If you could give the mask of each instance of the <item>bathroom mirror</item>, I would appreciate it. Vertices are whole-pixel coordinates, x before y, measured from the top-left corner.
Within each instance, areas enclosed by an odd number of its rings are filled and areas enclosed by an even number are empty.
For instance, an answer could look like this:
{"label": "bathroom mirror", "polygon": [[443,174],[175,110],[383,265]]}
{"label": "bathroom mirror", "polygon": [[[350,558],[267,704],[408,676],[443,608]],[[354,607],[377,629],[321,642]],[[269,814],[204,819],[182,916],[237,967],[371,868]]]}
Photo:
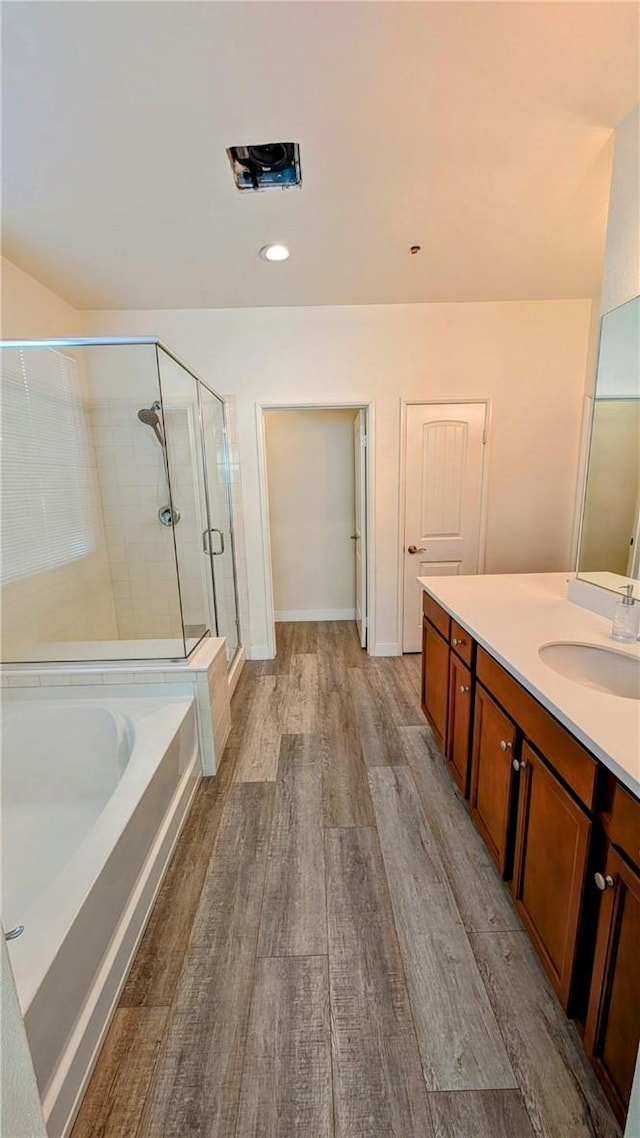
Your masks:
{"label": "bathroom mirror", "polygon": [[[577,575],[582,579],[617,592],[628,581],[640,582],[640,296],[603,316],[601,323],[598,365]],[[640,596],[640,583],[635,589]]]}

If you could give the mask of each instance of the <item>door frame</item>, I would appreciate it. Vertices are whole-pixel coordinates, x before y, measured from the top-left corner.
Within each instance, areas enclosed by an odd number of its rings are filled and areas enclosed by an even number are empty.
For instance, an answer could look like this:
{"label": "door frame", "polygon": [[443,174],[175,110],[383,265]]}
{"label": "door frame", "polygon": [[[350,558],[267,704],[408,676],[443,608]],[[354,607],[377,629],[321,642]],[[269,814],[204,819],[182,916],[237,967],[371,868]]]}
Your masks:
{"label": "door frame", "polygon": [[375,491],[374,487],[375,451],[375,404],[369,401],[327,402],[256,402],[256,421],[260,507],[262,527],[262,546],[265,571],[265,608],[267,628],[267,646],[270,660],[276,657],[275,613],[269,508],[265,416],[266,411],[364,410],[366,414],[367,448],[366,503],[367,605],[366,611],[367,627],[367,654],[371,656],[375,638],[375,576],[373,570],[375,551]]}
{"label": "door frame", "polygon": [[478,574],[484,573],[486,548],[487,515],[488,497],[488,479],[490,463],[491,441],[492,399],[483,397],[400,400],[399,504],[398,547],[398,598],[397,617],[398,641],[401,656],[403,654],[404,636],[404,576],[406,485],[406,461],[408,408],[412,406],[451,406],[475,404],[483,405],[485,410],[484,429],[486,440],[483,449],[481,492],[480,523],[478,541]]}

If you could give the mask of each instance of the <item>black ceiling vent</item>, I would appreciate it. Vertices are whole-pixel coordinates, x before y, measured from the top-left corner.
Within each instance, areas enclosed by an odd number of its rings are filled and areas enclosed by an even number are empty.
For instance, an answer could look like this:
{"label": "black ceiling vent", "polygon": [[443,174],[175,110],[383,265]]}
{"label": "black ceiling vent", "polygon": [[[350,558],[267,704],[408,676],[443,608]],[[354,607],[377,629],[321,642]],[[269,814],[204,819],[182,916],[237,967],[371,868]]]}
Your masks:
{"label": "black ceiling vent", "polygon": [[229,147],[227,151],[237,189],[241,191],[255,191],[271,189],[283,189],[301,185],[302,180],[300,164],[299,145],[291,142]]}

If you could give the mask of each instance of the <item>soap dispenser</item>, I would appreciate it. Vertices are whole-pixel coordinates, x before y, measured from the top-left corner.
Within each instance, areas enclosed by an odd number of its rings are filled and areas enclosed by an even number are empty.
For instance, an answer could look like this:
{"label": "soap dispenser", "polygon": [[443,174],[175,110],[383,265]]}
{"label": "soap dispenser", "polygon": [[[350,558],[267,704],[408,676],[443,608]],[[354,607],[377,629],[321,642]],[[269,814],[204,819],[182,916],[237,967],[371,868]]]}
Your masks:
{"label": "soap dispenser", "polygon": [[625,596],[617,602],[615,607],[611,635],[614,640],[631,643],[636,641],[640,632],[640,604],[636,603],[633,594],[634,584],[627,584],[623,589]]}

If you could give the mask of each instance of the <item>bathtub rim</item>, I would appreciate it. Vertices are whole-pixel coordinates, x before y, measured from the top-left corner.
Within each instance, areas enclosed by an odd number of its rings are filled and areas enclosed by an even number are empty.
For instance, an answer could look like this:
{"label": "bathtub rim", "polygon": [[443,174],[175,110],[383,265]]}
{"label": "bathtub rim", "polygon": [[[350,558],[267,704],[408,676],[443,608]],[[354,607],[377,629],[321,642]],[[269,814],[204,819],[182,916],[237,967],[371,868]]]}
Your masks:
{"label": "bathtub rim", "polygon": [[[34,705],[71,708],[93,706],[112,711],[119,709],[134,722],[135,738],[126,769],[93,826],[55,880],[55,889],[47,889],[20,919],[28,934],[29,926],[52,929],[52,939],[45,957],[36,938],[31,941],[22,937],[10,944],[10,958],[21,1010],[25,1017],[50,968],[61,950],[111,851],[123,833],[131,813],[146,790],[161,759],[176,737],[191,710],[196,714],[195,700],[189,697],[137,696],[130,699],[108,696],[101,699],[76,695],[60,699],[33,700]],[[159,712],[162,723],[145,722],[154,711]],[[80,884],[74,889],[64,887],[73,882],[80,868]],[[199,747],[196,735],[195,757],[199,760]],[[83,865],[83,857],[89,851],[90,861]],[[128,802],[132,810],[122,809]],[[163,751],[157,748],[161,738]]]}

